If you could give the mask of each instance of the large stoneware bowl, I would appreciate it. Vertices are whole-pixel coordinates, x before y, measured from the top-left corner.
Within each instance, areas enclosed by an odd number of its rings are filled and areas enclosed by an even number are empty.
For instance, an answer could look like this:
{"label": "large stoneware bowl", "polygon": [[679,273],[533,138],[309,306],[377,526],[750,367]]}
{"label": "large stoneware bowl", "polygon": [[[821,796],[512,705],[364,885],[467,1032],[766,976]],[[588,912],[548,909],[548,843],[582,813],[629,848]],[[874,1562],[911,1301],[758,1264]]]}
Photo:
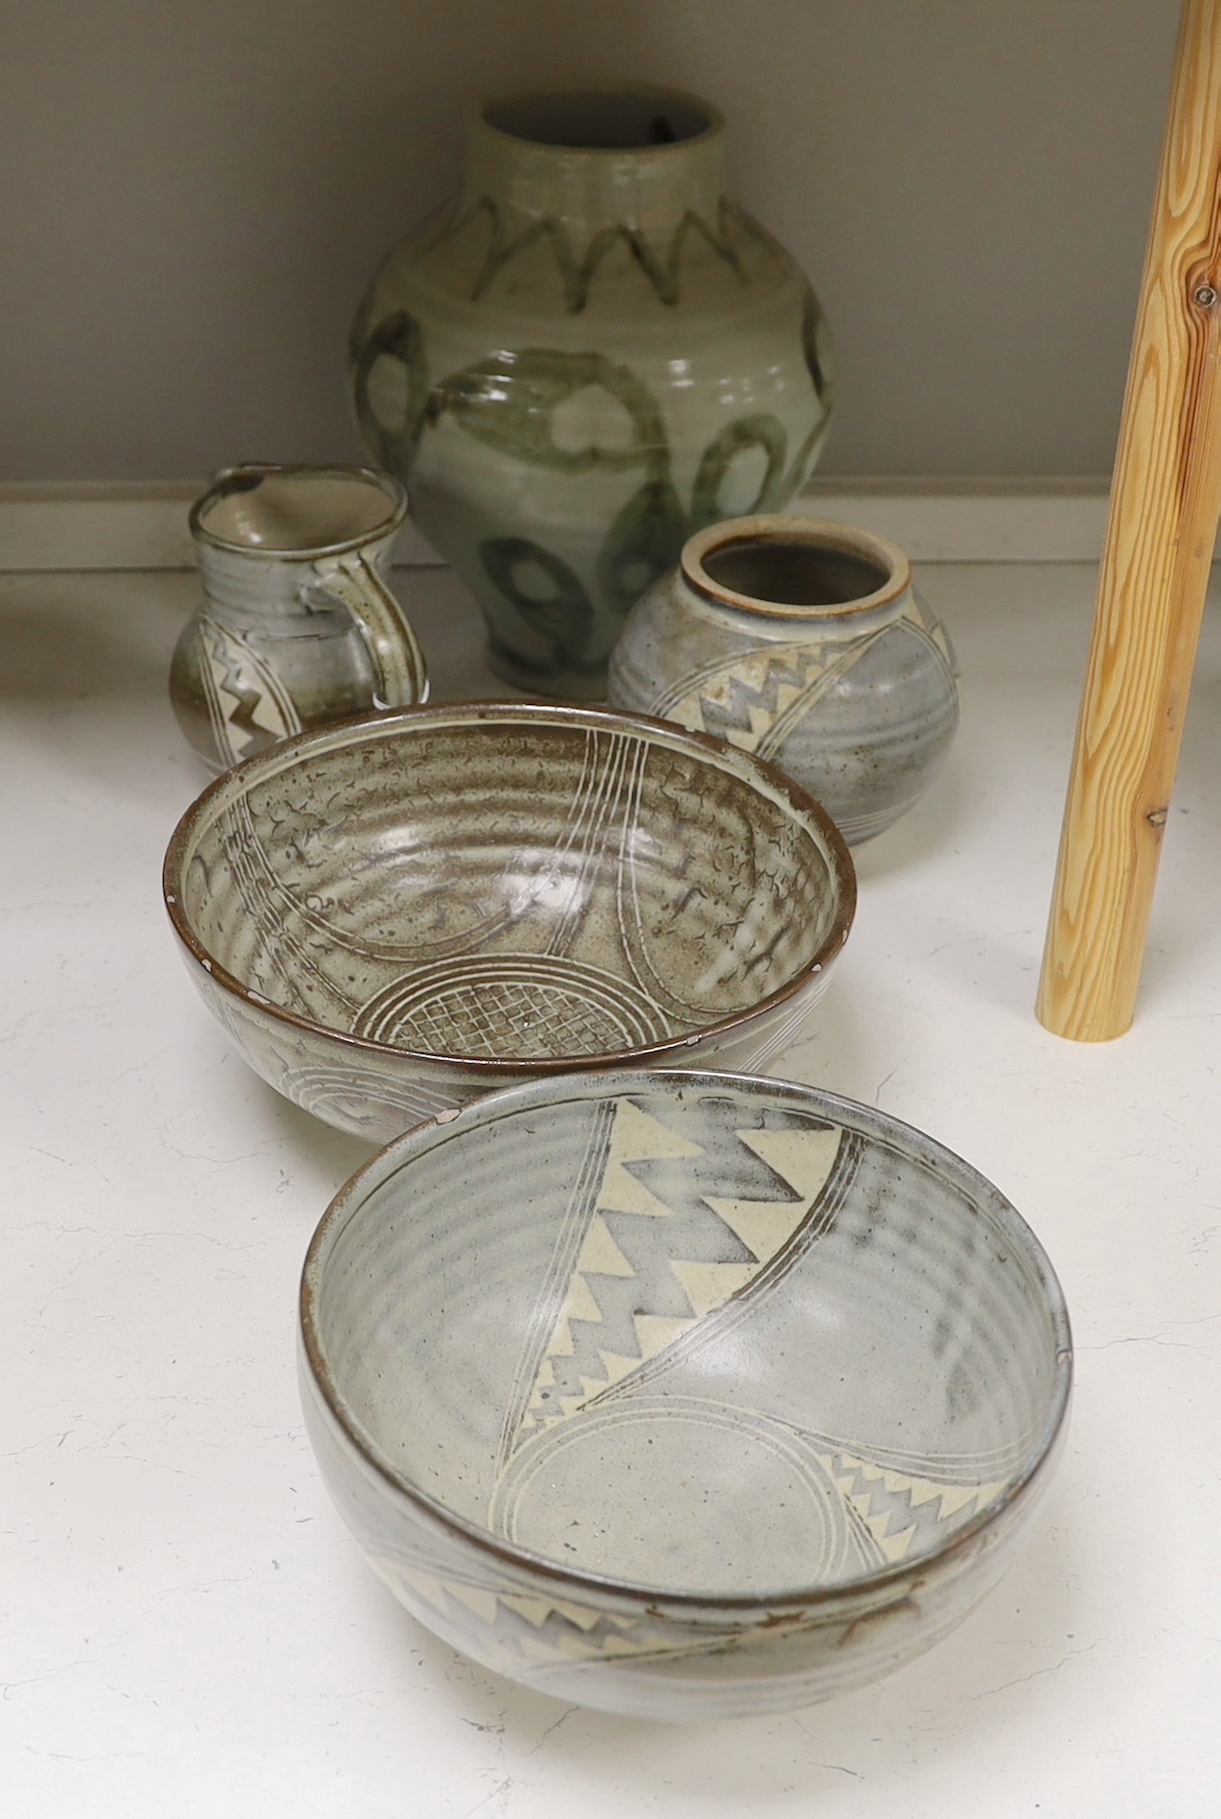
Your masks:
{"label": "large stoneware bowl", "polygon": [[1051,1470],[1071,1384],[1070,1334],[1060,1290],[1037,1240],[997,1189],[937,1143],[882,1113],[814,1089],[737,1075],[619,1071],[546,1080],[496,1093],[389,1145],[336,1199],[311,1242],[302,1285],[302,1388],[309,1433],[331,1493],[371,1564],[418,1619],[480,1663],[564,1699],[640,1716],[690,1721],[797,1707],[879,1677],[915,1657],[956,1626],[996,1581],[1028,1526]]}
{"label": "large stoneware bowl", "polygon": [[164,870],[166,902],[197,986],[246,1059],[274,1088],[331,1123],[380,1141],[494,1087],[559,1071],[618,1064],[763,1066],[795,1041],[848,934],[856,895],[851,860],[835,827],[817,803],[778,771],[726,744],[670,725],[594,709],[488,703],[399,711],[286,740],[214,783],[181,821]]}

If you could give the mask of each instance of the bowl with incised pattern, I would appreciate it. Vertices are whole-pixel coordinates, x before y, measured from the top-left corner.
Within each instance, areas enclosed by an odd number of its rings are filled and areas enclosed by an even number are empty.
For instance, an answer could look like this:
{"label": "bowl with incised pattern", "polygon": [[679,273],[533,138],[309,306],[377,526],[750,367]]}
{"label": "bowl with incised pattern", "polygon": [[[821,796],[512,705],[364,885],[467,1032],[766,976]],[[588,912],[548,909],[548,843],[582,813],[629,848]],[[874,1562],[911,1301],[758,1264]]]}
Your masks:
{"label": "bowl with incised pattern", "polygon": [[380,1141],[496,1087],[553,1073],[609,1066],[717,1065],[758,1070],[796,1042],[846,940],[856,903],[853,864],[838,830],[818,803],[777,769],[727,743],[656,720],[592,708],[489,702],[404,710],[338,724],[273,745],[216,781],[181,819],[163,869],[166,904],[195,984],[246,1060],[279,1091],[328,1122]]}
{"label": "bowl with incised pattern", "polygon": [[348,1183],[324,1217],[308,1252],[301,1293],[301,1384],[308,1431],[331,1495],[370,1563],[415,1617],[476,1661],[539,1690],[614,1712],[697,1721],[795,1708],[876,1679],[908,1662],[953,1630],[994,1584],[1027,1533],[1058,1452],[1071,1383],[1071,1341],[1061,1290],[1036,1237],[997,1189],[943,1146],[886,1114],[817,1089],[737,1074],[619,1070],[541,1080],[494,1093],[398,1138]]}

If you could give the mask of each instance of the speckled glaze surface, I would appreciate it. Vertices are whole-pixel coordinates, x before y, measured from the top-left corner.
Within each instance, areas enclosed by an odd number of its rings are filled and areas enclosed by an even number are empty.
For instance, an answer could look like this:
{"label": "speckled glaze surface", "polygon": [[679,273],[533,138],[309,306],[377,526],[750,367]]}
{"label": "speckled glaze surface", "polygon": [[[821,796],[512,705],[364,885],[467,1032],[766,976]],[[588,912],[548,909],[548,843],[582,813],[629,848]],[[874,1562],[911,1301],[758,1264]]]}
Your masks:
{"label": "speckled glaze surface", "polygon": [[499,675],[534,692],[579,699],[604,695],[607,656],[630,605],[673,563],[690,531],[730,514],[782,506],[805,480],[818,457],[830,410],[829,345],[819,306],[805,277],[779,245],[726,195],[722,122],[714,107],[669,90],[627,87],[500,98],[485,104],[472,120],[466,181],[453,203],[391,253],[370,288],[352,332],[352,374],[359,421],[376,459],[409,483],[414,519],[475,593],[488,620],[491,660]]}
{"label": "speckled glaze surface", "polygon": [[833,521],[784,515],[755,515],[707,529],[687,542],[678,567],[655,585],[630,615],[612,659],[608,692],[613,705],[712,732],[779,765],[825,805],[851,845],[881,832],[915,803],[933,778],[954,734],[958,716],[956,664],[946,630],[912,586],[910,565],[900,549],[882,538]]}
{"label": "speckled glaze surface", "polygon": [[428,699],[425,662],[413,629],[386,581],[395,539],[407,515],[406,492],[394,477],[367,469],[246,464],[220,471],[189,515],[205,597],[179,637],[169,674],[172,705],[186,738],[211,770],[222,771],[294,733],[370,709],[409,706]]}
{"label": "speckled glaze surface", "polygon": [[658,722],[575,707],[479,703],[386,715],[299,737],[253,759],[209,788],[178,825],[163,873],[167,905],[197,987],[250,1065],[281,1092],[330,1123],[382,1140],[494,1087],[554,1071],[617,1063],[761,1067],[795,1042],[848,934],[856,899],[852,862],[834,825],[811,797],[749,754]]}
{"label": "speckled glaze surface", "polygon": [[1059,1284],[1033,1234],[995,1188],[939,1144],[882,1113],[812,1088],[724,1074],[621,1072],[541,1081],[490,1096],[389,1146],[334,1201],[310,1247],[302,1283],[302,1393],[310,1437],[333,1498],[374,1568],[419,1620],[484,1665],[564,1699],[654,1719],[697,1720],[798,1707],[882,1676],[928,1648],[963,1618],[1002,1573],[1047,1481],[1070,1396],[1071,1340]]}

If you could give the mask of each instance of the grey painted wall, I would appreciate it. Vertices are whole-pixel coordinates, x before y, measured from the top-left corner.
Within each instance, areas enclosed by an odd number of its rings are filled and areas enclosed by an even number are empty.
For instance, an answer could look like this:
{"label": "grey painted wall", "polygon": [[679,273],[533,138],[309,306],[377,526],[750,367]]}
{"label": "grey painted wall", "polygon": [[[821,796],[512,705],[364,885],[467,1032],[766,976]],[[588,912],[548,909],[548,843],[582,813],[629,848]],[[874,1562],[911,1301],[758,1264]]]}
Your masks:
{"label": "grey painted wall", "polygon": [[486,88],[559,79],[634,76],[683,85],[713,98],[727,113],[736,192],[807,265],[836,328],[842,377],[825,473],[1004,475],[1104,473],[1111,461],[1167,95],[1178,0],[0,0],[0,479],[133,479],[190,476],[239,457],[348,458],[358,453],[341,374],[347,319],[380,253],[454,183],[464,103]]}

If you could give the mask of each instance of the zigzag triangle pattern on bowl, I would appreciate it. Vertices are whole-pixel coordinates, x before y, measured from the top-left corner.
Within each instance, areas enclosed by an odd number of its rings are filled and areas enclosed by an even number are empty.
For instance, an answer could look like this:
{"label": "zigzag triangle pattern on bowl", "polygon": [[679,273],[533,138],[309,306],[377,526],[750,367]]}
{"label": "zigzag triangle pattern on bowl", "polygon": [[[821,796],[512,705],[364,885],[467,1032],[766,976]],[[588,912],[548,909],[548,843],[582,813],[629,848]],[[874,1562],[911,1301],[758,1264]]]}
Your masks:
{"label": "zigzag triangle pattern on bowl", "polygon": [[786,1709],[879,1676],[945,1635],[998,1577],[1048,1478],[1067,1404],[1070,1341],[1058,1289],[1035,1240],[1000,1195],[956,1157],[882,1113],[810,1088],[740,1075],[619,1071],[513,1087],[392,1144],[336,1204],[314,1240],[303,1292],[307,1420],[323,1469],[374,1567],[419,1618],[473,1657],[528,1684],[613,1711],[678,1718]]}

